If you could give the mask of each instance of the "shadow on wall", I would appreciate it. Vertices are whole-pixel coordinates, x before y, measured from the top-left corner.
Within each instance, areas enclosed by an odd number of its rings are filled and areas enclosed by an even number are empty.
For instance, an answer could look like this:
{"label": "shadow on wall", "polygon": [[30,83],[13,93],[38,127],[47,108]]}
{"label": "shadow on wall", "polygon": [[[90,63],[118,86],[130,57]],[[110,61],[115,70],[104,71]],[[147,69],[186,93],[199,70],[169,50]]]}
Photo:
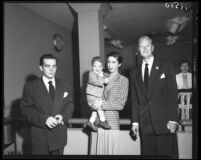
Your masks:
{"label": "shadow on wall", "polygon": [[120,70],[120,72],[123,76],[127,77],[129,81],[129,85],[128,94],[127,100],[125,104],[124,109],[120,111],[120,118],[127,118],[131,119],[132,108],[131,99],[131,90],[130,85],[131,87],[130,82],[131,84],[130,79],[130,70],[132,69],[127,68],[123,70]]}
{"label": "shadow on wall", "polygon": [[[87,100],[86,89],[89,75],[89,71],[85,71],[87,72],[83,73],[82,77],[82,81],[81,96],[81,105],[80,103],[81,111],[81,117],[84,118],[85,118],[89,119],[92,111],[90,107],[87,102]],[[91,130],[89,130],[85,128],[85,129],[82,130],[84,134],[85,133],[88,137],[88,144],[90,144],[90,136]],[[90,154],[90,145],[88,145],[88,154]]]}
{"label": "shadow on wall", "polygon": [[80,105],[81,109],[81,117],[84,118],[89,118],[91,113],[91,108],[88,106],[86,93],[86,89],[89,75],[89,71],[85,71],[87,72],[83,73],[82,77],[82,81],[81,94],[81,107]]}
{"label": "shadow on wall", "polygon": [[82,117],[81,116],[80,98],[80,72],[79,55],[79,43],[78,26],[78,18],[77,14],[69,4],[67,3],[68,6],[74,18],[74,20],[72,30],[72,42],[73,64],[73,70],[74,90],[74,109],[73,118],[77,117],[78,118]]}
{"label": "shadow on wall", "polygon": [[[25,118],[23,116],[21,111],[20,104],[21,98],[14,100],[11,105],[10,118],[14,120],[11,123],[12,133],[17,133],[23,140],[22,144],[22,148],[17,148],[17,151],[21,153],[16,153],[18,154],[22,154],[22,153],[26,155],[27,154],[31,154],[31,140],[30,131],[30,127],[29,123],[27,123]],[[32,74],[33,75],[28,75],[25,79],[25,83],[35,80],[39,78],[37,76]],[[18,145],[17,143],[17,147],[19,147]]]}
{"label": "shadow on wall", "polygon": [[[133,61],[132,65],[130,62],[130,64],[126,64],[126,61],[123,61],[122,69],[121,67],[120,69],[120,73],[126,77],[127,77],[129,81],[129,85],[128,94],[127,100],[123,110],[121,111],[120,112],[120,118],[127,118],[132,119],[132,109],[131,92],[131,84],[130,71],[132,70],[139,65],[142,61],[142,56],[139,54],[136,55],[136,48],[133,48],[133,54],[134,56],[132,58],[132,63]],[[124,57],[125,59],[127,58],[125,57]]]}

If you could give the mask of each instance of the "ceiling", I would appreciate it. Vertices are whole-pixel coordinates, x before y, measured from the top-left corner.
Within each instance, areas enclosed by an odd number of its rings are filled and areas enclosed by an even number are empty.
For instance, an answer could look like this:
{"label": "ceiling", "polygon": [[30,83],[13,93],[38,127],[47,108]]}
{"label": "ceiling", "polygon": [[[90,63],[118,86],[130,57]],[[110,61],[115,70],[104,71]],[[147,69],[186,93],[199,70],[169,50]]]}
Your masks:
{"label": "ceiling", "polygon": [[[137,41],[139,37],[145,34],[151,35],[156,43],[163,43],[167,34],[167,24],[168,20],[177,16],[185,16],[189,18],[187,24],[182,31],[178,41],[182,42],[191,41],[192,37],[192,10],[186,12],[182,10],[174,8],[171,8],[170,3],[165,4],[165,2],[145,3],[139,3],[133,2],[135,3],[110,3],[112,8],[104,19],[104,24],[108,26],[114,38],[122,40],[125,46],[129,45],[133,45],[137,44]],[[19,3],[24,7],[25,7],[39,15],[61,26],[71,32],[73,26],[74,18],[70,10],[68,5],[65,3]],[[169,5],[169,8],[165,7]]]}

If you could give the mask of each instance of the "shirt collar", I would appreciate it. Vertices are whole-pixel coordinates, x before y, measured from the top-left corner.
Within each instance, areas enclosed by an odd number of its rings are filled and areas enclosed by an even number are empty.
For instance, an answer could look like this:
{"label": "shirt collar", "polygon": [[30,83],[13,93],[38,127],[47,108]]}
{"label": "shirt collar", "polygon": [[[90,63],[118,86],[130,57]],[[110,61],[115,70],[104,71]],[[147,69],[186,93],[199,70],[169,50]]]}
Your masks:
{"label": "shirt collar", "polygon": [[154,58],[154,56],[150,57],[151,58],[147,61],[144,61],[143,59],[143,65],[147,64],[146,63],[150,64],[147,66],[152,66]]}
{"label": "shirt collar", "polygon": [[189,72],[183,73],[182,71],[182,75],[187,75],[188,73]]}
{"label": "shirt collar", "polygon": [[51,79],[49,79],[43,75],[42,78],[46,86],[49,86],[49,83],[47,82],[52,81],[53,86],[55,87],[55,77],[54,77]]}

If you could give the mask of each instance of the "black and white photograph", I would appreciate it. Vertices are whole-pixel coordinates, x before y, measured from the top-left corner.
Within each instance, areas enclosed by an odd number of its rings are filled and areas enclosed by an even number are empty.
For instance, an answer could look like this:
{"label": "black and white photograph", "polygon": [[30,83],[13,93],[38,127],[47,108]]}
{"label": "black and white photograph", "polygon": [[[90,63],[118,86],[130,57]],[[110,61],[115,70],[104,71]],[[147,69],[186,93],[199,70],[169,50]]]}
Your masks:
{"label": "black and white photograph", "polygon": [[2,23],[3,33],[2,44],[3,83],[2,126],[3,130],[2,141],[2,158],[41,158],[58,159],[69,158],[96,159],[100,158],[109,159],[119,159],[127,157],[129,159],[141,158],[152,159],[198,159],[198,153],[198,11],[198,2],[173,2],[101,1],[76,2],[70,1],[35,1],[30,2],[20,1],[3,1],[2,5],[3,9]]}

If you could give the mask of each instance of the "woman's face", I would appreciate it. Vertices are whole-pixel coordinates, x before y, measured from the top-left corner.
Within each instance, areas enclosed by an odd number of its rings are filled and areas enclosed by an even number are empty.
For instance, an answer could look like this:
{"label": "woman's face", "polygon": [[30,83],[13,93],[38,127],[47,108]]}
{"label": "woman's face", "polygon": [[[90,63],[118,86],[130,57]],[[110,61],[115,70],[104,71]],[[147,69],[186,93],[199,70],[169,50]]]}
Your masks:
{"label": "woman's face", "polygon": [[181,64],[180,68],[182,73],[187,73],[189,71],[189,67],[188,63],[185,63]]}
{"label": "woman's face", "polygon": [[109,57],[108,58],[107,64],[108,68],[108,69],[110,73],[114,73],[118,71],[118,69],[121,65],[121,63],[120,65],[117,59],[117,58],[111,56]]}

